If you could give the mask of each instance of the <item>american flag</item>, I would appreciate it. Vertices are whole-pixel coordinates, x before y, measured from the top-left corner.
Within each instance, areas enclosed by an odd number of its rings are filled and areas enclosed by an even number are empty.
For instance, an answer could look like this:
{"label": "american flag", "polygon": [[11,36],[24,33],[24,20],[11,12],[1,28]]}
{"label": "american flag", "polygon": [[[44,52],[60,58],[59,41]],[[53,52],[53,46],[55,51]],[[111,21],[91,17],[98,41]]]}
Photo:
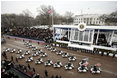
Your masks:
{"label": "american flag", "polygon": [[52,11],[53,10],[48,10],[49,15]]}
{"label": "american flag", "polygon": [[88,64],[89,63],[85,63],[81,65],[87,66]]}
{"label": "american flag", "polygon": [[101,66],[101,64],[99,63],[97,63],[96,66]]}

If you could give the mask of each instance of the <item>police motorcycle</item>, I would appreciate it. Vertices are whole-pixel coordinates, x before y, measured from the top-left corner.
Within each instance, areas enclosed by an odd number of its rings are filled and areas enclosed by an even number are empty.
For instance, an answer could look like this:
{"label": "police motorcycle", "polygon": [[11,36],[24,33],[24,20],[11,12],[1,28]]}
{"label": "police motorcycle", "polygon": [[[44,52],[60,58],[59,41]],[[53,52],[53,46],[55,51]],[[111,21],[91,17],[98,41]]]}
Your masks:
{"label": "police motorcycle", "polygon": [[38,58],[35,62],[35,64],[39,64],[43,63],[43,62],[42,58]]}
{"label": "police motorcycle", "polygon": [[40,54],[42,51],[42,49],[38,49],[37,52]]}
{"label": "police motorcycle", "polygon": [[81,60],[79,63],[79,66],[83,65],[84,63],[88,63],[87,60],[83,60],[85,59]]}
{"label": "police motorcycle", "polygon": [[28,55],[30,54],[30,51],[28,50],[23,54]]}
{"label": "police motorcycle", "polygon": [[32,51],[36,51],[37,49],[37,47],[33,47],[32,50]]}
{"label": "police motorcycle", "polygon": [[70,55],[67,53],[63,53],[62,56],[64,58],[68,57]]}
{"label": "police motorcycle", "polygon": [[49,66],[53,65],[53,64],[52,60],[50,60],[48,59],[44,64],[45,66]]}
{"label": "police motorcycle", "polygon": [[59,51],[56,52],[57,55],[61,55],[63,52],[59,50]]}
{"label": "police motorcycle", "polygon": [[19,50],[15,53],[18,54],[22,53],[22,50],[21,49],[17,49]]}
{"label": "police motorcycle", "polygon": [[28,45],[30,43],[28,42],[24,42],[24,45]]}
{"label": "police motorcycle", "polygon": [[73,63],[68,62],[65,66],[64,66],[66,70],[70,70],[74,68],[74,67]]}
{"label": "police motorcycle", "polygon": [[91,66],[90,71],[91,73],[96,74],[100,74],[101,72],[101,67],[100,69],[101,64],[97,64],[93,66]]}
{"label": "police motorcycle", "polygon": [[28,47],[29,49],[35,46],[32,45],[29,45]]}
{"label": "police motorcycle", "polygon": [[26,61],[26,62],[30,62],[33,61],[33,57],[31,56],[27,58]]}
{"label": "police motorcycle", "polygon": [[56,52],[56,48],[52,48],[51,50],[52,52]]}
{"label": "police motorcycle", "polygon": [[19,54],[21,55],[16,58],[20,59],[24,58],[24,54]]}
{"label": "police motorcycle", "polygon": [[69,61],[75,61],[76,59],[76,57],[75,56],[71,56],[67,59],[69,59]]}
{"label": "police motorcycle", "polygon": [[62,67],[62,62],[58,61],[54,64],[53,63],[53,67],[56,68]]}
{"label": "police motorcycle", "polygon": [[35,53],[31,55],[34,57],[39,55],[39,53],[37,52],[38,51],[34,52]]}
{"label": "police motorcycle", "polygon": [[49,46],[47,49],[50,50],[54,47]]}
{"label": "police motorcycle", "polygon": [[85,65],[80,65],[82,66],[78,67],[78,72],[87,72],[88,70],[87,66]]}
{"label": "police motorcycle", "polygon": [[5,52],[9,52],[10,50],[10,48],[6,48],[5,51]]}
{"label": "police motorcycle", "polygon": [[40,56],[43,57],[47,57],[47,53],[43,52],[41,52]]}
{"label": "police motorcycle", "polygon": [[29,43],[25,45],[27,46],[25,47],[28,47],[33,46]]}
{"label": "police motorcycle", "polygon": [[46,48],[47,48],[50,46],[48,45],[43,46]]}
{"label": "police motorcycle", "polygon": [[11,49],[10,53],[12,53],[16,52],[16,49],[12,48],[14,49]]}

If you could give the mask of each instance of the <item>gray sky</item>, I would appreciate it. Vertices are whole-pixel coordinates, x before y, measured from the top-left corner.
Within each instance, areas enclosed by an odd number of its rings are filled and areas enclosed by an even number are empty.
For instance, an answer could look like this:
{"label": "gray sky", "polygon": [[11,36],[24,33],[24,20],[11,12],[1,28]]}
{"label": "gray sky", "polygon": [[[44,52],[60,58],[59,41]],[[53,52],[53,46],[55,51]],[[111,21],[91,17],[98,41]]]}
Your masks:
{"label": "gray sky", "polygon": [[76,15],[77,14],[81,14],[81,9],[83,13],[86,14],[108,14],[112,12],[117,10],[117,2],[115,1],[86,1],[70,0],[40,0],[38,1],[2,1],[1,4],[1,11],[2,15],[4,13],[13,13],[18,14],[22,13],[23,10],[29,9],[29,11],[31,11],[33,16],[36,16],[38,14],[37,9],[38,7],[39,9],[40,5],[52,5],[56,11],[58,13],[62,15],[67,11],[71,11],[72,12]]}

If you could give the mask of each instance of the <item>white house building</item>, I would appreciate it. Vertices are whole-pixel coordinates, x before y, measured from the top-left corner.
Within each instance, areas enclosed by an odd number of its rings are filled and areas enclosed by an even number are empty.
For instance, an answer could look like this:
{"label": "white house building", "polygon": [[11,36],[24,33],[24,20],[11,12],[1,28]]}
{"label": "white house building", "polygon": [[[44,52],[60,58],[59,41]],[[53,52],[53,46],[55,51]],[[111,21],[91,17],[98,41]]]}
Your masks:
{"label": "white house building", "polygon": [[104,21],[105,20],[101,19],[100,18],[101,15],[95,14],[83,14],[81,15],[75,15],[74,20],[74,25],[78,25],[80,23],[84,23],[88,25],[104,25]]}

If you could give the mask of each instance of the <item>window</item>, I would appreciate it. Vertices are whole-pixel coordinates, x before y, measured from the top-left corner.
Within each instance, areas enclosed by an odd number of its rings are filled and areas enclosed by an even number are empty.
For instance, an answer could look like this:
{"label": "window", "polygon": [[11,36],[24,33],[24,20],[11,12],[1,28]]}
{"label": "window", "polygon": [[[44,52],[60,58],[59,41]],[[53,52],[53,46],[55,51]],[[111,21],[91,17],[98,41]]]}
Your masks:
{"label": "window", "polygon": [[84,36],[84,41],[88,41],[88,37],[89,31],[85,31]]}
{"label": "window", "polygon": [[93,41],[92,40],[92,38],[93,30],[90,31],[89,42]]}
{"label": "window", "polygon": [[74,40],[78,40],[78,30],[75,30]]}
{"label": "window", "polygon": [[83,41],[83,31],[80,31],[79,34],[79,41]]}

